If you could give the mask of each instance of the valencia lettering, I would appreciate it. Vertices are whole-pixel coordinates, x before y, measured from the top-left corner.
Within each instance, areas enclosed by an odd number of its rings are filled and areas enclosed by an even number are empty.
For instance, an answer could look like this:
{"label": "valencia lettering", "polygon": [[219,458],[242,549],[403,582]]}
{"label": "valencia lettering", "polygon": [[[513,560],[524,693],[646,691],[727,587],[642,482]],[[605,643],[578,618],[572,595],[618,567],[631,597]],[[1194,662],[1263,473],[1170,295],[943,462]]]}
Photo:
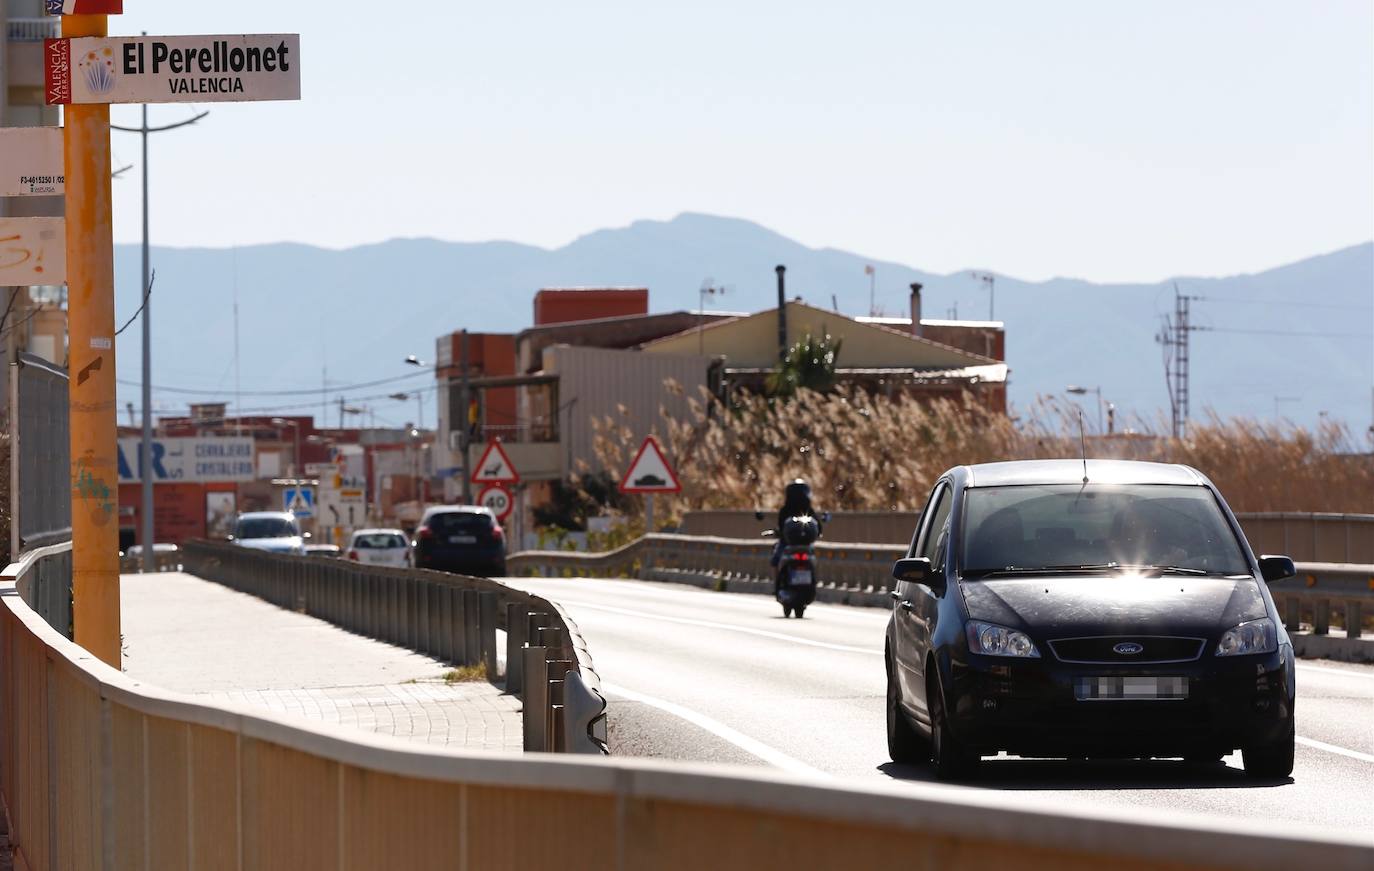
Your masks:
{"label": "valencia lettering", "polygon": [[174,78],[168,79],[169,91],[174,94],[188,94],[239,93],[244,91],[242,79],[237,77],[181,79]]}

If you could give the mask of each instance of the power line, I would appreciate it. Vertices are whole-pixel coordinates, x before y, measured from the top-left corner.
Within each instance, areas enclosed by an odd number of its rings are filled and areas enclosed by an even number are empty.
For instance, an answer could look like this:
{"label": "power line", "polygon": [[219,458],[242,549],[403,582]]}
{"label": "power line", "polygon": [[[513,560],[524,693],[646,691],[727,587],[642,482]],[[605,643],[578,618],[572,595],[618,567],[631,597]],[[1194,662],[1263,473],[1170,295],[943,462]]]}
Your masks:
{"label": "power line", "polygon": [[[299,409],[314,406],[313,400],[309,402],[300,402],[283,405],[251,408],[236,410],[236,414],[249,415],[262,414]],[[379,400],[391,398],[390,394],[376,394],[366,396],[348,397],[347,402],[362,402]],[[421,388],[416,388],[411,392],[432,392],[438,389],[437,384]]]}
{"label": "power line", "polygon": [[[400,376],[353,384],[329,387],[331,391],[348,391],[389,384],[428,374],[425,370]],[[234,392],[248,395],[265,396],[306,396],[317,397],[321,391],[318,387],[309,389],[275,390],[243,390]],[[152,389],[160,392],[200,396],[217,395],[221,392],[216,389],[199,389],[153,385]],[[118,383],[128,386],[141,386],[142,382],[118,379]]]}
{"label": "power line", "polygon": [[1362,305],[1327,303],[1315,303],[1303,301],[1248,299],[1229,297],[1199,296],[1195,299],[1211,302],[1218,302],[1228,304],[1293,306],[1305,308],[1314,308],[1365,311],[1372,310],[1374,306]]}
{"label": "power line", "polygon": [[1270,335],[1290,337],[1335,338],[1374,338],[1374,333],[1309,332],[1278,330],[1248,329],[1202,326],[1193,326],[1192,330],[1223,333],[1261,335]]}

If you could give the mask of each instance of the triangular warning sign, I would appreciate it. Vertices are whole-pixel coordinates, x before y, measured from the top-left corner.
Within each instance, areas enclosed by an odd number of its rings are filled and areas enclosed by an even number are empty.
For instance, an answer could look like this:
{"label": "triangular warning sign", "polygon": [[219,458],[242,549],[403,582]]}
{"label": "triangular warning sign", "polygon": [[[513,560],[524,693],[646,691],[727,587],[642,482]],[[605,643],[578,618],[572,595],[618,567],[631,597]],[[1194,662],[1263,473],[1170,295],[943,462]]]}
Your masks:
{"label": "triangular warning sign", "polygon": [[481,458],[472,471],[471,480],[476,483],[494,484],[499,483],[518,483],[520,479],[512,463],[499,442],[491,442],[483,453]]}
{"label": "triangular warning sign", "polygon": [[673,470],[662,453],[657,443],[652,437],[648,437],[641,446],[635,459],[619,485],[620,492],[629,493],[673,493],[680,492],[681,486]]}

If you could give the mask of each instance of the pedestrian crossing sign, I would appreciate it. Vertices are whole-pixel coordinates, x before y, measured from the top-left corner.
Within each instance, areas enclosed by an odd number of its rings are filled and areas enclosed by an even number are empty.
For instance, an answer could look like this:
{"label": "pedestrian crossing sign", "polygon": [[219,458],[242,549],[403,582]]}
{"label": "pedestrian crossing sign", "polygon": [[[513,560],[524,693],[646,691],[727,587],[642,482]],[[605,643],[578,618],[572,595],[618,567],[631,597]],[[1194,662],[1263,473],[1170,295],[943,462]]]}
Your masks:
{"label": "pedestrian crossing sign", "polygon": [[284,488],[283,495],[284,510],[293,514],[299,519],[308,518],[314,516],[315,501],[313,488],[304,486],[297,486]]}

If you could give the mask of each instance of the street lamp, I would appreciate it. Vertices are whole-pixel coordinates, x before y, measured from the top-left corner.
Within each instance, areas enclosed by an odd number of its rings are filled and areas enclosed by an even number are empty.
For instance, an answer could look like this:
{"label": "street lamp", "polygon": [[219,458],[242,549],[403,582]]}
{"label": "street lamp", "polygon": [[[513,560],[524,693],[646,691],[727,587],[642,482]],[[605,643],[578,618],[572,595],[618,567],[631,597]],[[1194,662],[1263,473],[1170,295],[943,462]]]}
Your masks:
{"label": "street lamp", "polygon": [[[460,417],[455,430],[459,433],[459,451],[463,473],[461,480],[462,501],[466,504],[471,504],[473,500],[470,477],[468,470],[470,433],[469,429],[468,410],[470,400],[468,364],[468,334],[466,328],[461,332],[459,359],[460,393],[459,400]],[[439,367],[435,366],[439,389],[443,404],[448,410],[447,416],[450,432],[455,429],[455,419],[448,390],[448,380],[439,373]],[[407,355],[404,363],[423,368],[428,368],[427,364],[415,355]],[[448,450],[451,444],[445,444],[443,449]]]}
{"label": "street lamp", "polygon": [[[424,396],[422,391],[417,390],[413,393],[417,401],[417,411],[419,416],[417,418],[417,426],[423,428],[424,406]],[[409,400],[411,394],[404,392],[397,392],[389,395],[390,399],[403,402]]]}
{"label": "street lamp", "polygon": [[1081,396],[1091,393],[1096,394],[1098,411],[1099,426],[1098,430],[1099,434],[1104,433],[1103,420],[1102,416],[1103,412],[1103,406],[1101,390],[1100,386],[1092,387],[1087,387],[1075,385],[1071,385],[1065,388],[1066,393]]}
{"label": "street lamp", "polygon": [[289,426],[293,428],[294,434],[294,449],[291,476],[300,476],[303,472],[303,465],[301,461],[301,439],[299,422],[279,417],[273,417],[270,422],[277,427]]}

